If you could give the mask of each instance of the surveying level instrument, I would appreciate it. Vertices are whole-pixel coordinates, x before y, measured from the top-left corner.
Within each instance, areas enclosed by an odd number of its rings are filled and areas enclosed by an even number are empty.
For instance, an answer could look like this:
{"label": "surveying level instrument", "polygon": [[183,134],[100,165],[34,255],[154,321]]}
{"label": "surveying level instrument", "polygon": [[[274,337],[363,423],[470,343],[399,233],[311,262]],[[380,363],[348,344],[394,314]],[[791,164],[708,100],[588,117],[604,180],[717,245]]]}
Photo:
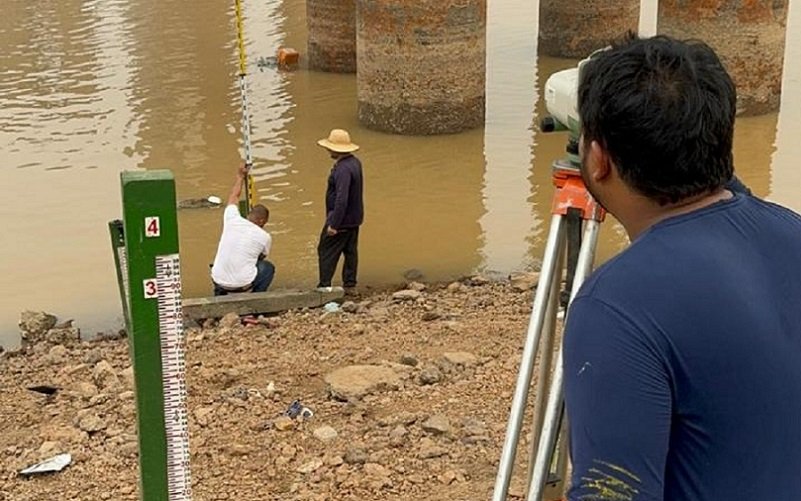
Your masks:
{"label": "surveying level instrument", "polygon": [[[572,133],[568,142],[566,158],[555,161],[552,167],[552,178],[555,188],[551,210],[552,218],[529,323],[492,500],[506,501],[514,466],[536,359],[539,352],[539,363],[532,423],[532,437],[528,460],[526,491],[528,501],[547,501],[563,499],[568,466],[567,439],[564,425],[563,376],[561,342],[558,354],[554,357],[557,315],[561,306],[567,311],[567,307],[592,269],[600,225],[605,217],[605,210],[591,197],[582,180],[579,166],[577,134]],[[550,128],[553,123],[545,120],[540,128],[545,132],[561,128]],[[564,292],[561,286],[563,274],[566,276]]]}
{"label": "surveying level instrument", "polygon": [[140,499],[144,501],[191,501],[190,462],[186,401],[186,387],[180,263],[178,251],[178,234],[174,178],[169,170],[137,172],[122,172],[121,179],[124,217],[122,221],[113,221],[109,224],[135,380],[140,473]]}

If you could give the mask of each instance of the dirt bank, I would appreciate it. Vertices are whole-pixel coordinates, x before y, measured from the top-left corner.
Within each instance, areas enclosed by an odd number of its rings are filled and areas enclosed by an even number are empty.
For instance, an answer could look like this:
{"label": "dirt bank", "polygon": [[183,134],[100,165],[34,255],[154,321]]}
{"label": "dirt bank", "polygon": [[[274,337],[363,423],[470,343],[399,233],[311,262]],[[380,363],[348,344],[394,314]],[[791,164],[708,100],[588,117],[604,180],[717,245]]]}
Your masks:
{"label": "dirt bank", "polygon": [[[507,283],[488,283],[480,279],[422,290],[380,293],[343,306],[346,311],[322,316],[321,310],[290,312],[247,327],[228,317],[218,324],[188,330],[187,355],[193,490],[195,500],[487,500],[492,489],[533,295]],[[0,356],[0,500],[137,500],[137,453],[134,392],[126,339],[79,341],[52,328],[21,350]],[[61,473],[31,477],[20,477],[18,470],[60,452],[71,452],[74,462]],[[281,416],[294,400],[299,400],[315,414],[304,421],[291,421]],[[51,397],[27,388],[42,384],[59,388]],[[367,376],[367,386],[354,385],[353,370]],[[353,365],[373,367],[342,370]]]}

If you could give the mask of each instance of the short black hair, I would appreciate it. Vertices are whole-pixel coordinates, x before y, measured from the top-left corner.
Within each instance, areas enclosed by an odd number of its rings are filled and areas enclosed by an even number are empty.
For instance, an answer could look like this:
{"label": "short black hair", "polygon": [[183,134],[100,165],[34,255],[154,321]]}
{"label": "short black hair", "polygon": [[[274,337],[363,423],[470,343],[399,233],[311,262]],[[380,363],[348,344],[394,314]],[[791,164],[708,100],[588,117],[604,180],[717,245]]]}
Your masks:
{"label": "short black hair", "polygon": [[663,205],[719,189],[733,177],[733,137],[736,108],[736,91],[733,81],[712,48],[700,41],[682,41],[664,36],[641,38],[629,32],[623,39],[597,54],[582,66],[579,79],[578,104],[585,144],[595,140],[607,150],[623,181],[638,192]]}
{"label": "short black hair", "polygon": [[265,206],[261,204],[253,206],[249,214],[266,221],[269,219],[269,209]]}

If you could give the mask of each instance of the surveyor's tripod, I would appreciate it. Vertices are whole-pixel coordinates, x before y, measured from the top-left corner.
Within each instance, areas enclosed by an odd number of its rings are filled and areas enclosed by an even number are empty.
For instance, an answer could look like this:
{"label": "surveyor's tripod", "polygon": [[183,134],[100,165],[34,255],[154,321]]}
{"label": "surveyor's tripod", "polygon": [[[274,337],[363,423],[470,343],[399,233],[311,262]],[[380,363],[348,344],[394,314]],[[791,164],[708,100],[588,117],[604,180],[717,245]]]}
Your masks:
{"label": "surveyor's tripod", "polygon": [[[562,351],[560,346],[554,365],[553,350],[556,339],[556,320],[560,306],[566,309],[592,268],[600,225],[606,213],[588,192],[574,163],[559,159],[553,166],[553,179],[556,189],[553,200],[551,225],[543,259],[539,283],[535,295],[504,444],[492,500],[505,501],[511,480],[536,357],[539,350],[540,359],[537,383],[526,489],[528,501],[541,501],[562,499],[567,469],[567,442],[563,424],[564,411],[563,392]],[[566,281],[565,292],[570,291],[569,296],[563,293],[561,285],[566,260]],[[548,497],[544,498],[546,486],[550,489]],[[545,390],[550,386],[547,396]]]}

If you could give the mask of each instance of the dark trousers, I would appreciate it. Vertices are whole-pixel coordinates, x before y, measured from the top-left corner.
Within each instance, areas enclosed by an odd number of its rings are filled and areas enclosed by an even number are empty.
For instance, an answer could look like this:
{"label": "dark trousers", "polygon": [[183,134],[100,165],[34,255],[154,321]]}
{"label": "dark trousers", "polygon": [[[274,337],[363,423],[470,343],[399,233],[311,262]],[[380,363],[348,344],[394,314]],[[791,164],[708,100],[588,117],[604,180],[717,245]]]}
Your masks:
{"label": "dark trousers", "polygon": [[324,226],[317,249],[319,264],[319,280],[318,287],[330,287],[340,256],[344,254],[344,263],[342,273],[343,287],[353,287],[357,285],[358,247],[359,227],[353,228],[340,229],[336,235],[331,236],[326,233],[326,227]]}
{"label": "dark trousers", "polygon": [[213,282],[215,296],[227,295],[231,293],[244,292],[263,292],[267,290],[273,279],[275,274],[275,266],[269,261],[260,259],[257,263],[257,274],[252,284],[236,289],[227,289]]}

